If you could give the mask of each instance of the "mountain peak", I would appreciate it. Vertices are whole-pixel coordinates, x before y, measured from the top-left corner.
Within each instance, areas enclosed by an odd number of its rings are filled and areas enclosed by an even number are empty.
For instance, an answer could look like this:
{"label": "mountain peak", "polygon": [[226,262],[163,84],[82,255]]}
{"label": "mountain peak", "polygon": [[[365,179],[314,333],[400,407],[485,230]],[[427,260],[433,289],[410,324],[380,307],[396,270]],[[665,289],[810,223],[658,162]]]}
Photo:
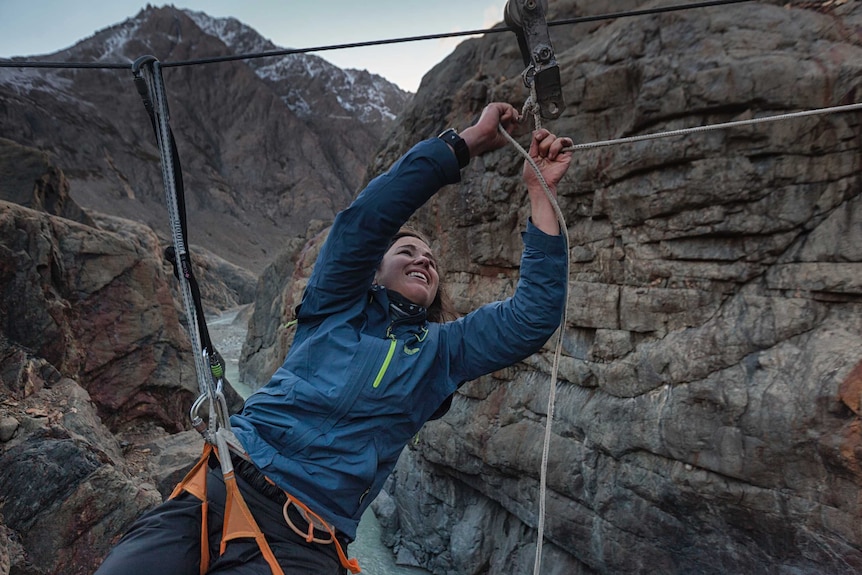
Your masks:
{"label": "mountain peak", "polygon": [[[364,71],[344,70],[313,54],[292,54],[165,68],[164,73],[174,132],[183,161],[188,203],[200,219],[200,229],[218,254],[258,272],[286,239],[302,233],[311,219],[329,220],[350,200],[384,134],[411,96],[383,78]],[[0,98],[6,105],[6,114],[0,120],[0,133],[13,135],[16,142],[50,152],[68,177],[75,198],[83,207],[142,221],[158,229],[165,224],[159,171],[144,165],[157,162],[148,122],[128,69],[86,69],[1,68],[0,73]],[[232,18],[213,18],[199,12],[149,6],[132,17],[98,32],[65,50],[34,60],[128,64],[148,53],[165,63],[276,51],[277,47],[250,27]]]}
{"label": "mountain peak", "polygon": [[[341,69],[322,58],[312,54],[300,53],[249,59],[247,63],[259,77],[273,86],[293,112],[302,117],[307,117],[314,114],[314,101],[320,99],[314,94],[325,93],[333,94],[340,111],[330,105],[324,106],[323,113],[333,116],[346,115],[367,123],[393,120],[409,99],[410,94],[382,77],[364,70]],[[258,54],[283,50],[251,28],[234,18],[216,18],[201,12],[187,10],[183,11],[204,33],[219,39],[233,54]]]}

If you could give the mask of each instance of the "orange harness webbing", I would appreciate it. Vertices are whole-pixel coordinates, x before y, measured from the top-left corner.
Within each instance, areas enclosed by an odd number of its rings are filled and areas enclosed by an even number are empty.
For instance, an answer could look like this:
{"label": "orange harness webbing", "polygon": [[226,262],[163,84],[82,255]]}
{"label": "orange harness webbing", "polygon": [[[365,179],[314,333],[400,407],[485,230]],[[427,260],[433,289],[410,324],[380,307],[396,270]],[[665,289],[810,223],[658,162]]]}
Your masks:
{"label": "orange harness webbing", "polygon": [[200,543],[201,551],[200,574],[204,575],[209,567],[210,556],[209,552],[207,516],[208,512],[208,501],[206,495],[206,484],[208,468],[208,459],[214,448],[211,444],[205,443],[202,457],[198,461],[186,475],[177,485],[168,499],[173,499],[185,491],[202,501],[202,516],[201,539]]}
{"label": "orange harness webbing", "polygon": [[[348,559],[335,533],[334,528],[312,511],[304,504],[285,491],[287,498],[283,508],[283,515],[288,525],[299,535],[305,538],[308,543],[315,542],[321,544],[334,544],[341,565],[354,574],[360,573],[361,569],[356,559],[352,558]],[[291,504],[295,505],[302,511],[305,518],[308,523],[308,528],[307,533],[303,533],[288,517],[288,509]],[[315,525],[320,525],[328,532],[330,539],[328,540],[316,538],[314,534]]]}
{"label": "orange harness webbing", "polygon": [[[239,538],[254,538],[273,574],[280,575],[284,574],[265,538],[242,497],[236,482],[234,471],[224,476],[226,496],[220,554],[224,553],[228,541]],[[218,449],[209,443],[205,443],[202,456],[189,472],[174,489],[169,498],[173,499],[185,491],[202,501],[201,552],[200,575],[205,575],[210,563],[207,517],[208,505],[206,493],[206,477],[209,469],[208,462],[212,452],[218,457]],[[288,519],[288,525],[309,542],[334,543],[341,565],[355,575],[361,571],[356,559],[348,559],[332,527],[305,505],[286,492],[287,498],[283,511],[286,518],[288,508],[292,503],[303,511],[309,523],[308,533],[303,533]],[[322,541],[314,537],[315,524],[322,525],[330,535],[332,539]]]}

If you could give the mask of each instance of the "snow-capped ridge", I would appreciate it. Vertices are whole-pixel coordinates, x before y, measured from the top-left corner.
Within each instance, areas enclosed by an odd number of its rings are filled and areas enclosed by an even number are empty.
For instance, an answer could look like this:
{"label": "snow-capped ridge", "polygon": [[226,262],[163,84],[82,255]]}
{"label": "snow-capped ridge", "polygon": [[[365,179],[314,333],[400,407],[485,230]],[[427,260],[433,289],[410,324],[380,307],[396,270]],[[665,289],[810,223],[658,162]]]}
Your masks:
{"label": "snow-capped ridge", "polygon": [[[399,109],[411,95],[382,77],[364,70],[342,69],[314,54],[300,53],[250,59],[248,63],[258,77],[273,85],[280,86],[281,99],[300,117],[307,117],[316,113],[313,102],[319,99],[317,92],[323,90],[330,93],[341,108],[364,123],[394,119],[393,102]],[[236,54],[258,54],[286,49],[276,45],[245,24],[234,18],[216,18],[199,11],[183,10],[204,33],[217,38]]]}

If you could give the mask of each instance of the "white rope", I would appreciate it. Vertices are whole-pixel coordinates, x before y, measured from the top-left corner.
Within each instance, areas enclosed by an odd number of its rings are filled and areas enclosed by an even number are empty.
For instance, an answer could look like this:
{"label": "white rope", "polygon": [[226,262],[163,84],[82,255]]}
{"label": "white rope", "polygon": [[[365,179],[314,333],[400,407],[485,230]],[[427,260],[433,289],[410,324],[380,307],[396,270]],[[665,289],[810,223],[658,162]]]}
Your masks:
{"label": "white rope", "polygon": [[[554,195],[545,181],[538,166],[520,144],[500,126],[499,130],[525,159],[528,165],[532,168],[552,206],[560,225],[565,242],[567,261],[564,308],[553,360],[545,426],[540,473],[539,513],[537,523],[537,541],[533,575],[541,575],[542,554],[546,517],[547,473],[551,435],[563,335],[567,319],[569,260],[569,246],[570,242],[564,216]],[[656,139],[785,120],[802,117],[853,111],[862,109],[862,103],[816,109],[738,121],[716,124],[623,138],[579,144],[563,148],[563,152],[589,149]],[[522,116],[531,111],[538,130],[541,126],[533,91],[524,106]]]}
{"label": "white rope", "polygon": [[[521,112],[521,122],[529,112],[532,116],[534,121],[534,130],[538,130],[542,128],[542,123],[541,110],[537,98],[535,83],[533,82],[530,86],[530,95],[525,102]],[[530,156],[526,155],[524,156],[528,158]]]}
{"label": "white rope", "polygon": [[650,134],[579,144],[564,148],[564,151],[574,151],[650,140],[730,128],[748,126],[762,123],[780,121],[794,118],[852,111],[862,109],[862,103],[857,103],[846,105],[816,109],[757,118],[668,131]]}
{"label": "white rope", "polygon": [[[564,305],[551,372],[546,421],[543,444],[540,472],[539,512],[537,523],[537,539],[534,571],[535,575],[540,575],[546,512],[547,474],[550,446],[551,432],[555,402],[559,363],[561,356],[563,335],[567,319],[567,305]],[[519,152],[534,172],[552,206],[560,225],[561,233],[565,242],[566,264],[566,278],[564,292],[564,302],[568,302],[569,246],[568,230],[564,216],[553,193],[552,193],[536,163],[518,142],[500,126],[499,130]]]}

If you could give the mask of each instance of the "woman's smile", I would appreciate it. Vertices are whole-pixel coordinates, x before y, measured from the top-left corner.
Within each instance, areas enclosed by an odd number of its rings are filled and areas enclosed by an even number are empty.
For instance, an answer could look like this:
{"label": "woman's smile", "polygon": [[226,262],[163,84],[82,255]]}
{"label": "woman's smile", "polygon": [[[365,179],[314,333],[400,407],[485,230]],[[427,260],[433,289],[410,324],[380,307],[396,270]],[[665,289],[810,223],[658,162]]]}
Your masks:
{"label": "woman's smile", "polygon": [[436,261],[430,248],[421,239],[411,236],[405,236],[400,238],[389,248],[380,264],[376,277],[376,283],[397,292],[412,302],[427,307],[433,302],[436,295],[439,283]]}

